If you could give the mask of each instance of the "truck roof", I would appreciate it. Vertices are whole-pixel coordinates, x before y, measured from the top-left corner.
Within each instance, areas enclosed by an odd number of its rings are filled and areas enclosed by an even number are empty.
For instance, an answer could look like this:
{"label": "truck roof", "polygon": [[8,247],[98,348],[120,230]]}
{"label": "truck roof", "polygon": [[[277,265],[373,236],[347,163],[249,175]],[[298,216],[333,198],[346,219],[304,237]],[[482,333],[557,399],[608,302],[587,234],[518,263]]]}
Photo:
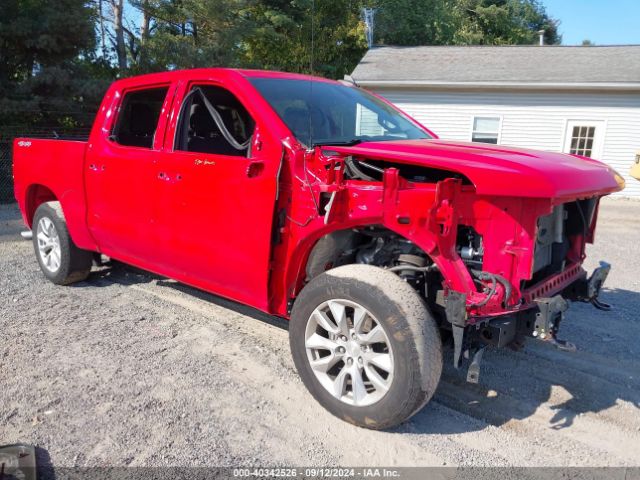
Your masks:
{"label": "truck roof", "polygon": [[122,87],[127,87],[139,85],[170,82],[183,79],[187,80],[195,76],[201,77],[209,75],[213,77],[222,77],[231,78],[234,76],[241,76],[247,78],[269,78],[293,80],[301,80],[334,83],[339,83],[322,77],[293,73],[266,70],[248,69],[220,68],[198,68],[196,69],[190,69],[176,70],[140,75],[119,79],[114,83]]}

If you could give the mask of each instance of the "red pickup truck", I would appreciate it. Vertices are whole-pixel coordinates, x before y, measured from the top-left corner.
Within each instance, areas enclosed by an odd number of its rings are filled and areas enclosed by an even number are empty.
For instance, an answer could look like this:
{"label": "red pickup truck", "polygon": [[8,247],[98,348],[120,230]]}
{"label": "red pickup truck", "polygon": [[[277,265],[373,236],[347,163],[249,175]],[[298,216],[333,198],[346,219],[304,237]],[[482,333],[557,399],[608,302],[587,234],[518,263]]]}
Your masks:
{"label": "red pickup truck", "polygon": [[469,357],[468,381],[477,381],[481,356],[486,346],[518,348],[529,335],[567,349],[572,346],[556,337],[568,300],[592,302],[596,307],[607,309],[597,296],[610,268],[605,262],[589,277],[582,267],[586,244],[593,241],[600,197],[624,188],[622,177],[603,164],[589,158],[491,145],[444,141],[383,99],[350,84],[294,74],[230,69],[203,69],[146,75],[117,81],[107,91],[87,142],[17,138],[14,145],[15,194],[25,222],[32,229],[35,252],[45,277],[60,285],[87,279],[96,255],[104,255],[291,320],[289,332],[293,360],[306,387],[325,408],[346,421],[369,428],[385,428],[403,422],[428,402],[437,387],[442,367],[442,336],[451,340],[455,367]]}

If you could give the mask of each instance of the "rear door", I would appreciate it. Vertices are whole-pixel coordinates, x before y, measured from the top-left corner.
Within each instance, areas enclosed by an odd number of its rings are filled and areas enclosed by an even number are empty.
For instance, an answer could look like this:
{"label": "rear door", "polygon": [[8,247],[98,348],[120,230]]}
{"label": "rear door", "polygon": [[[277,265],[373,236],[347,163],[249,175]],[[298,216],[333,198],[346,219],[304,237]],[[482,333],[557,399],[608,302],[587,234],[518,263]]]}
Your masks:
{"label": "rear door", "polygon": [[106,124],[102,128],[102,134],[90,142],[85,163],[85,175],[88,209],[88,225],[101,251],[110,256],[154,270],[158,259],[156,222],[158,217],[157,198],[160,183],[157,177],[157,165],[160,159],[165,122],[163,113],[168,112],[174,89],[170,84],[159,84],[117,92],[114,96],[112,110],[116,115],[107,116]]}
{"label": "rear door", "polygon": [[[171,117],[178,120],[168,130],[159,174],[163,179],[160,195],[158,230],[161,239],[159,246],[162,254],[174,269],[173,276],[189,283],[267,311],[267,291],[270,267],[271,237],[277,180],[283,149],[278,141],[269,137],[258,112],[254,111],[245,90],[230,82],[216,82],[209,79],[185,83],[179,90]],[[216,113],[231,137],[231,143],[214,118]]]}

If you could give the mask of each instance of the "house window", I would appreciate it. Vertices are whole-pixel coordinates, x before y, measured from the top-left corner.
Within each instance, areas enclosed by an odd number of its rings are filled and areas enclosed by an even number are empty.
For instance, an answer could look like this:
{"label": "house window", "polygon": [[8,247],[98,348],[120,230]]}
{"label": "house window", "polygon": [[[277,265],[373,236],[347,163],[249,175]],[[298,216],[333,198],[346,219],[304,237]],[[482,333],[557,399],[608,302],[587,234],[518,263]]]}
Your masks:
{"label": "house window", "polygon": [[601,120],[581,120],[568,120],[566,128],[565,139],[563,151],[566,153],[579,155],[591,158],[601,158],[603,149],[605,128],[605,122]]}
{"label": "house window", "polygon": [[472,142],[480,142],[484,143],[497,144],[499,139],[500,125],[501,121],[500,117],[473,117]]}
{"label": "house window", "polygon": [[595,140],[595,126],[573,126],[571,136],[571,143],[569,153],[576,154],[588,157],[592,157],[594,138]]}

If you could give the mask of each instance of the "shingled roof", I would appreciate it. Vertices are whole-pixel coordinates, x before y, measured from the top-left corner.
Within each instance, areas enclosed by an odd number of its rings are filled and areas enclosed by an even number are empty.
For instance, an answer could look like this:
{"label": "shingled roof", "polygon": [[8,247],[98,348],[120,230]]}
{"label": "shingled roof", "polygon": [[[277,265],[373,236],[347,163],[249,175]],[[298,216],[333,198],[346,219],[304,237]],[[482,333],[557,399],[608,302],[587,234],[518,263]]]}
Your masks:
{"label": "shingled roof", "polygon": [[350,76],[359,84],[374,86],[429,86],[456,87],[475,86],[479,87],[611,89],[640,90],[640,45],[622,46],[464,46],[376,47],[369,50]]}

